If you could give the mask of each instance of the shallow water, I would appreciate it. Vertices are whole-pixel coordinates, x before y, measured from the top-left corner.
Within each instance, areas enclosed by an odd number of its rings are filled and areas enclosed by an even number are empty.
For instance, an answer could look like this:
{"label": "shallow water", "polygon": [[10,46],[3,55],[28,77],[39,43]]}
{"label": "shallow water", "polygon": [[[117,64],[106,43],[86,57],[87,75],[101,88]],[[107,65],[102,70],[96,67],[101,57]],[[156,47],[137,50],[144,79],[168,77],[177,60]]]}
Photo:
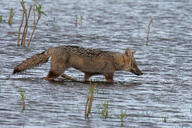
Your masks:
{"label": "shallow water", "polygon": [[[1,1],[0,8],[0,13],[7,22],[9,14],[9,9],[13,8],[15,12],[14,21],[12,27],[5,23],[0,23],[0,70],[0,128],[18,128],[23,127],[28,128],[41,127],[50,127],[54,128],[63,127],[93,127],[121,127],[121,121],[116,117],[124,110],[128,116],[123,123],[124,127],[160,128],[164,127],[169,128],[192,128],[192,92],[191,88],[192,82],[192,45],[191,41],[192,33],[192,7],[192,3],[186,1],[180,2],[176,0],[171,2],[144,2],[140,1],[136,2],[132,0],[86,0],[82,1],[74,0],[67,1],[59,0],[55,1],[47,0],[40,1],[47,16],[42,16],[32,41],[30,47],[20,48],[16,47],[18,27],[21,19],[21,8],[20,3],[16,0]],[[56,82],[48,82],[41,79],[47,75],[50,64],[48,63],[22,73],[21,74],[11,75],[14,67],[26,58],[36,53],[39,53],[51,47],[68,44],[114,51],[123,52],[128,47],[136,52],[135,57],[141,70],[145,74],[141,76],[136,76],[130,73],[122,71],[116,72],[114,78],[116,82],[112,85],[108,85],[98,82],[95,90],[95,98],[93,102],[92,111],[89,120],[84,120],[84,114],[86,99],[88,92],[89,84],[78,82],[74,82],[58,78]],[[109,116],[106,120],[101,116],[102,104],[109,100]],[[78,71],[73,69],[68,69],[67,74],[76,78],[82,81],[83,74]],[[149,45],[145,46],[147,27],[151,17],[153,20],[150,35]],[[26,110],[22,113],[22,104],[20,98],[19,88],[24,90],[26,106]],[[97,76],[90,79],[94,81],[104,81],[104,76]],[[76,28],[74,23],[77,15],[79,23]],[[82,24],[80,22],[81,15],[83,17]],[[34,3],[30,0],[26,3]]]}

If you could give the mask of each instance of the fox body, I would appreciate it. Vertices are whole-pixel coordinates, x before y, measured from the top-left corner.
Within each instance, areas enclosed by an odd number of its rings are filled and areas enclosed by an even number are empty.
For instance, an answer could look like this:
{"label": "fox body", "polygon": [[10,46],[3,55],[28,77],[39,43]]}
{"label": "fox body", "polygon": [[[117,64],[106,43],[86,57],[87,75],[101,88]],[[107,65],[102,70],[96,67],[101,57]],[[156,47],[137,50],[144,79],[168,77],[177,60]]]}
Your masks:
{"label": "fox body", "polygon": [[65,70],[71,67],[72,67],[81,71],[85,74],[84,77],[84,81],[88,81],[91,76],[100,74],[105,76],[107,82],[113,82],[113,76],[115,71],[120,70],[128,71],[133,73],[137,75],[142,75],[142,73],[138,67],[136,62],[134,58],[134,55],[135,51],[131,52],[128,47],[127,49],[126,49],[124,54],[118,52],[104,51],[96,49],[91,49],[75,46],[58,46],[60,47],[51,48],[39,54],[37,54],[27,59],[20,64],[14,68],[13,74],[29,69],[44,63],[48,61],[48,60],[51,55],[51,67],[47,77],[43,78],[46,80],[53,80],[64,73]]}

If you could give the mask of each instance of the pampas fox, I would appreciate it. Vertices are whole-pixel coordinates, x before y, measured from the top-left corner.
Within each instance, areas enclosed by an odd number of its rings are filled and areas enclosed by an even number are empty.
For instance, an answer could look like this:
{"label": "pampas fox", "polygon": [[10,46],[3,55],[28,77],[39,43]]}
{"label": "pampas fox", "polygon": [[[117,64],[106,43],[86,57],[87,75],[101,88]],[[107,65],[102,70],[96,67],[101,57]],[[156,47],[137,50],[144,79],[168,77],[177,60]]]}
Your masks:
{"label": "pampas fox", "polygon": [[88,81],[91,76],[96,75],[100,75],[98,74],[104,75],[107,82],[112,83],[113,81],[113,76],[115,71],[119,70],[123,70],[131,72],[137,75],[141,75],[143,74],[137,66],[137,64],[134,58],[134,55],[135,51],[131,52],[128,47],[127,50],[126,48],[124,55],[123,53],[108,51],[103,51],[96,49],[91,49],[75,46],[58,46],[60,47],[51,48],[39,54],[37,54],[27,59],[20,64],[14,68],[13,74],[29,69],[44,63],[48,61],[48,60],[51,55],[51,68],[48,74],[44,79],[47,80],[53,80],[62,74],[67,69],[71,67],[72,67],[81,71],[85,74],[84,77],[84,81]]}

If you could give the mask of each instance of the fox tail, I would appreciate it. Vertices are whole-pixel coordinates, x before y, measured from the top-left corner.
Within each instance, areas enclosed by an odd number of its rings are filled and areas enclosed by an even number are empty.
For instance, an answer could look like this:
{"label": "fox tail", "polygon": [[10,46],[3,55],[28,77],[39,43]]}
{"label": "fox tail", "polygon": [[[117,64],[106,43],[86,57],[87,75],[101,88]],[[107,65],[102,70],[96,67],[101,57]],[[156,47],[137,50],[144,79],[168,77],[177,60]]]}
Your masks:
{"label": "fox tail", "polygon": [[52,52],[55,50],[50,49],[48,50],[43,52],[39,54],[37,54],[25,60],[20,64],[18,65],[14,68],[13,73],[14,74],[24,71],[24,70],[32,68],[47,62],[49,58],[52,54]]}

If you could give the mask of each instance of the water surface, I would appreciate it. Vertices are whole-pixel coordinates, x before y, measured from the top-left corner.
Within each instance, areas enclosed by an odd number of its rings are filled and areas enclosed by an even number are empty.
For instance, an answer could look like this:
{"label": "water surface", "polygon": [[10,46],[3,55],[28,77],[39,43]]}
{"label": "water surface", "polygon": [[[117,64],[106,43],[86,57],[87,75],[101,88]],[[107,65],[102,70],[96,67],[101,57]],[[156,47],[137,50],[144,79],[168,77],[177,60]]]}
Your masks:
{"label": "water surface", "polygon": [[[14,20],[11,27],[6,23],[0,23],[0,88],[0,124],[1,128],[18,128],[22,127],[29,128],[45,128],[50,127],[54,128],[73,127],[91,128],[100,127],[121,127],[121,122],[117,117],[123,109],[128,115],[123,124],[125,127],[160,128],[164,127],[169,128],[192,128],[192,93],[191,89],[192,81],[192,45],[191,41],[192,33],[192,18],[191,14],[192,10],[192,4],[186,1],[180,2],[176,0],[169,2],[157,2],[125,0],[86,0],[82,1],[74,0],[66,1],[60,0],[54,1],[48,0],[38,1],[42,4],[42,8],[48,16],[42,16],[30,46],[30,47],[16,48],[17,33],[21,18],[22,13],[20,3],[16,0],[1,1],[0,8],[0,13],[7,22],[9,14],[9,9],[13,8],[15,12]],[[58,78],[56,82],[48,82],[41,79],[47,75],[49,70],[50,64],[48,63],[17,75],[11,75],[14,67],[26,58],[52,47],[61,45],[76,45],[91,48],[97,48],[112,51],[123,52],[128,47],[132,50],[136,50],[135,58],[144,75],[140,76],[136,76],[128,72],[120,71],[115,73],[114,79],[116,82],[112,85],[106,85],[101,82],[97,83],[92,110],[89,120],[84,120],[84,114],[86,99],[88,92],[89,84],[65,80]],[[109,100],[109,116],[106,120],[101,116],[102,104]],[[83,74],[77,70],[69,69],[66,73],[82,81]],[[20,99],[20,95],[19,88],[23,89],[26,97],[26,110],[22,113],[22,103]],[[148,24],[151,18],[153,18],[150,35],[149,46],[145,45]],[[104,81],[104,76],[96,76],[90,79],[96,81]],[[74,24],[76,17],[78,18],[78,26]],[[25,3],[29,4],[34,2],[30,0]],[[82,17],[82,25],[80,22],[80,17]]]}

